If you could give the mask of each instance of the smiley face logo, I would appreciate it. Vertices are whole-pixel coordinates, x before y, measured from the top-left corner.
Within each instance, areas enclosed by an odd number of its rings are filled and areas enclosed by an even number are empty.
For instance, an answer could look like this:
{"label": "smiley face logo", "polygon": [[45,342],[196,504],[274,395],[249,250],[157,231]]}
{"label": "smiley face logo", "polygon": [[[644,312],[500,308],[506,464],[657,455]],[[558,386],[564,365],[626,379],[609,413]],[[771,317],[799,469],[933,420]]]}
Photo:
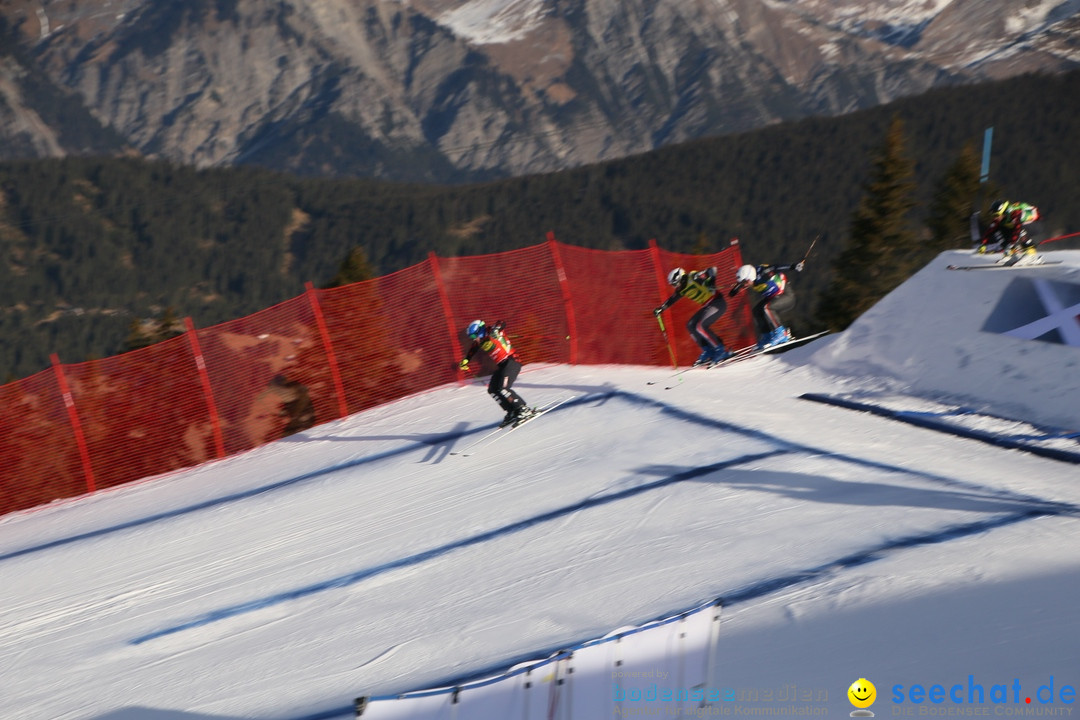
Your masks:
{"label": "smiley face logo", "polygon": [[851,685],[848,690],[848,697],[853,706],[857,708],[867,708],[873,704],[876,698],[876,688],[872,683],[864,678],[860,678]]}

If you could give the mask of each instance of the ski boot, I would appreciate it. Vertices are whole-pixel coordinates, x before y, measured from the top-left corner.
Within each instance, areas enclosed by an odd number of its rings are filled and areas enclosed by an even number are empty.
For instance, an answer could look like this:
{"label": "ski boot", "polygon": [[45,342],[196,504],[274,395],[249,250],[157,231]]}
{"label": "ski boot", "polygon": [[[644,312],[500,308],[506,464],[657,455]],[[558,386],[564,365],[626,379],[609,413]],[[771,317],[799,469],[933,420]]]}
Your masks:
{"label": "ski boot", "polygon": [[535,416],[538,411],[534,408],[525,406],[516,411],[514,420],[511,424],[516,427]]}
{"label": "ski boot", "polygon": [[714,350],[713,348],[708,348],[704,350],[694,362],[693,365],[694,367],[707,364],[711,362],[711,357]]}
{"label": "ski boot", "polygon": [[763,337],[764,345],[759,340],[759,348],[764,349],[778,345],[789,341],[792,339],[789,331],[783,326],[779,326],[768,334]]}
{"label": "ski boot", "polygon": [[1030,245],[1018,248],[1011,258],[1011,262],[1004,263],[1008,265],[1019,265],[1021,266],[1038,264],[1042,262],[1042,258],[1038,255],[1035,247]]}
{"label": "ski boot", "polygon": [[1010,267],[1015,265],[1021,260],[1022,256],[1016,255],[1005,255],[994,264],[1005,267]]}
{"label": "ski boot", "polygon": [[709,361],[711,365],[717,364],[731,357],[732,353],[723,346],[718,346],[713,349]]}
{"label": "ski boot", "polygon": [[517,421],[518,417],[518,409],[512,409],[507,412],[499,426],[500,428],[504,428],[509,426],[513,424]]}

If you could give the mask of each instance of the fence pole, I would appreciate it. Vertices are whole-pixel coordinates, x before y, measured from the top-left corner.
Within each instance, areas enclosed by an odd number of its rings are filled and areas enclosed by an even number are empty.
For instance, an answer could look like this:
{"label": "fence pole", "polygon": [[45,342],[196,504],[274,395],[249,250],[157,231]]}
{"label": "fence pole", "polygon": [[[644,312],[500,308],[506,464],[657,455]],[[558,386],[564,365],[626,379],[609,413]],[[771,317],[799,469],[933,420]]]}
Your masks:
{"label": "fence pole", "polygon": [[338,401],[339,417],[345,417],[349,414],[346,397],[336,357],[315,288],[310,281],[305,284],[307,294],[312,308],[327,357],[333,384]]}
{"label": "fence pole", "polygon": [[[667,299],[666,288],[667,288],[666,277],[666,273],[662,264],[660,253],[656,240],[654,238],[649,241],[650,251],[656,272],[659,293],[662,303]],[[670,336],[665,333],[665,338],[674,367],[677,367],[677,352],[673,332]]]}
{"label": "fence pole", "polygon": [[553,231],[548,231],[547,236],[548,245],[553,257],[563,299],[567,324],[568,338],[570,342],[569,351],[569,364],[577,364],[578,336],[576,330],[576,317],[573,306],[572,297],[569,287],[564,265],[559,248],[559,244],[556,239]]}
{"label": "fence pole", "polygon": [[69,387],[57,354],[53,353],[50,357],[57,378],[69,419],[72,426],[84,471],[88,492],[93,492],[97,489],[87,444]]}
{"label": "fence pole", "polygon": [[[429,251],[429,262],[446,321],[452,350],[455,360],[462,358],[463,352],[458,337],[458,328],[453,315],[449,298],[438,262],[438,258],[434,251]],[[459,380],[463,380],[465,371],[459,367],[457,371]]]}
{"label": "fence pole", "polygon": [[720,628],[719,629],[722,611],[722,601],[717,598],[712,607],[712,615],[710,623],[708,645],[706,654],[705,677],[705,681],[706,687],[717,687],[714,684],[716,672],[718,643]]}
{"label": "fence pole", "polygon": [[193,321],[190,317],[185,317],[185,325],[203,390],[215,444],[215,449],[218,458],[225,457],[225,451],[222,428],[204,358]]}

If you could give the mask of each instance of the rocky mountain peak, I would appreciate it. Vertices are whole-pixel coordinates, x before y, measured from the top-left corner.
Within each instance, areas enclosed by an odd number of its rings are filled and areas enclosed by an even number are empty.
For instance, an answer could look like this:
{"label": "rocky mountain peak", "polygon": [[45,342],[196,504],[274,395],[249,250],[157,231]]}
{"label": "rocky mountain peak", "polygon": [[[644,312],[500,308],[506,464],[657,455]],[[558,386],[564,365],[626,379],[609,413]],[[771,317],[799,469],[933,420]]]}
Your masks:
{"label": "rocky mountain peak", "polygon": [[[1034,70],[1054,72],[1077,66],[1080,0],[462,0],[193,0],[162,4],[139,0],[10,0],[0,7],[0,19],[13,43],[0,65],[0,132],[10,139],[6,157],[102,151],[65,142],[74,125],[98,124],[141,153],[200,166],[254,163],[301,173],[384,177],[402,180],[456,181],[553,170],[639,152],[695,137],[738,131],[808,115],[844,113],[949,83],[975,82]],[[51,84],[53,92],[84,108],[56,120],[42,111],[41,82],[27,82],[32,75]]]}

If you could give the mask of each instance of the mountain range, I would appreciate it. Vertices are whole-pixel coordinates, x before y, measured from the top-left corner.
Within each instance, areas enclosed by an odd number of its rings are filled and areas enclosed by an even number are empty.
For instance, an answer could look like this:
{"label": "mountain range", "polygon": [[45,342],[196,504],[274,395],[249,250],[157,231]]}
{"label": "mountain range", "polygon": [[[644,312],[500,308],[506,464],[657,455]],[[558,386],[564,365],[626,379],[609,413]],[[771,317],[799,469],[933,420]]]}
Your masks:
{"label": "mountain range", "polygon": [[643,152],[695,138],[737,132],[806,116],[843,114],[942,86],[1004,78],[1030,72],[1059,72],[1080,66],[1080,0],[433,0],[5,0],[0,5],[0,159],[129,153],[203,167],[252,164],[304,175],[371,177],[402,181],[467,182],[563,169]]}

